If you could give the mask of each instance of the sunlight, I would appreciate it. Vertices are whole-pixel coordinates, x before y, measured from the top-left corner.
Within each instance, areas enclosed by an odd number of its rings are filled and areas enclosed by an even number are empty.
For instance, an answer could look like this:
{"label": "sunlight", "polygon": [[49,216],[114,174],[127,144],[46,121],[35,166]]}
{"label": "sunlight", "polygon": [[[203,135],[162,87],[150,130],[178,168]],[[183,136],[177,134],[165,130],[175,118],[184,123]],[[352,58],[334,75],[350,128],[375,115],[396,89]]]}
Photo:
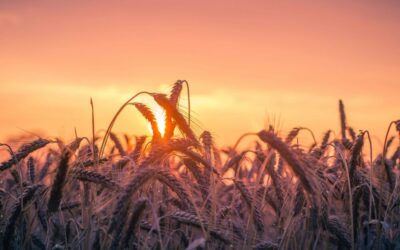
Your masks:
{"label": "sunlight", "polygon": [[[151,109],[154,114],[157,124],[159,132],[160,132],[161,136],[164,136],[165,130],[165,111],[159,106],[155,106],[151,107]],[[153,136],[153,133],[150,122],[147,125],[149,131]]]}

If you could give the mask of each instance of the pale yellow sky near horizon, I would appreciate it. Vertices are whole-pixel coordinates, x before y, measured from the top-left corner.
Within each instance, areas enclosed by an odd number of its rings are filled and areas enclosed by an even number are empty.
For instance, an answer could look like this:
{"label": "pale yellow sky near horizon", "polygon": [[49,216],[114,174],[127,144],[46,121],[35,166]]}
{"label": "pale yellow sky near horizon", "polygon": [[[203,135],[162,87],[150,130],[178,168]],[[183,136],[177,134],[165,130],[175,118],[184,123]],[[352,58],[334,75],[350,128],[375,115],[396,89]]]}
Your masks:
{"label": "pale yellow sky near horizon", "polygon": [[[2,104],[0,119],[0,141],[12,135],[41,131],[52,137],[73,138],[75,127],[80,135],[89,136],[91,127],[89,97],[95,101],[96,130],[105,129],[116,110],[127,98],[142,90],[167,92],[176,79],[186,79],[190,82],[194,128],[200,134],[203,129],[211,130],[220,145],[231,144],[244,132],[261,130],[269,120],[285,132],[296,126],[305,126],[313,130],[318,139],[326,129],[339,130],[338,99],[344,99],[350,125],[357,129],[369,129],[376,138],[382,138],[390,121],[400,118],[398,94],[400,90],[400,5],[395,1],[280,1],[89,1],[16,1],[2,0],[0,4],[0,97]],[[116,125],[116,130],[133,134],[148,133],[146,124],[133,108],[128,108]],[[180,104],[187,106],[185,96]]]}

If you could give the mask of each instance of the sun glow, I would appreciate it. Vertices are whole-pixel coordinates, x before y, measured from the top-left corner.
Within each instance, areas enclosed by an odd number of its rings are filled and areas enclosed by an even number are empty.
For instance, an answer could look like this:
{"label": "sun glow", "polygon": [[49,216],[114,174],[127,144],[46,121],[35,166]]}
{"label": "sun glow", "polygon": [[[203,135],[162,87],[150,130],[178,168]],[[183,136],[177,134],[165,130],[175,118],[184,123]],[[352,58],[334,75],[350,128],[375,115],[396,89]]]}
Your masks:
{"label": "sun glow", "polygon": [[[158,127],[158,130],[162,137],[163,135],[164,137],[165,129],[165,111],[159,106],[155,106],[151,108],[151,109],[155,117],[156,122]],[[149,131],[153,136],[153,131],[150,123],[147,124],[147,126]]]}

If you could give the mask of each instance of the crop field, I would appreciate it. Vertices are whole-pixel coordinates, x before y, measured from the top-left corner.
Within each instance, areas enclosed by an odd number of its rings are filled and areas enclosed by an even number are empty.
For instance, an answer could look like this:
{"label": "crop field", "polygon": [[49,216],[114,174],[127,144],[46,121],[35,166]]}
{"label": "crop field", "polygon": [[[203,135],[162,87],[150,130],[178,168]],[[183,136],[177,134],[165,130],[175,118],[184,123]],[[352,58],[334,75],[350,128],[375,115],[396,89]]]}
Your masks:
{"label": "crop field", "polygon": [[[177,81],[169,93],[140,92],[124,103],[115,115],[106,131],[95,131],[86,137],[78,137],[72,141],[50,138],[36,138],[15,148],[3,143],[0,148],[7,153],[0,163],[0,249],[244,249],[291,249],[400,249],[400,197],[399,160],[400,120],[386,121],[388,129],[383,146],[375,145],[373,154],[369,131],[353,129],[347,122],[344,103],[340,100],[337,115],[342,129],[335,133],[328,128],[323,135],[316,135],[308,128],[296,127],[289,131],[279,131],[272,126],[245,133],[231,147],[220,147],[214,143],[213,134],[207,131],[193,131],[191,124],[189,97],[188,113],[182,112],[179,100],[188,88],[187,81]],[[126,107],[135,109],[147,121],[152,132],[150,136],[115,133],[112,128]],[[134,101],[139,94],[149,96],[165,111],[162,120],[146,105]],[[298,137],[300,133],[314,141],[312,146],[299,144]],[[253,141],[248,148],[243,146],[243,138]]]}

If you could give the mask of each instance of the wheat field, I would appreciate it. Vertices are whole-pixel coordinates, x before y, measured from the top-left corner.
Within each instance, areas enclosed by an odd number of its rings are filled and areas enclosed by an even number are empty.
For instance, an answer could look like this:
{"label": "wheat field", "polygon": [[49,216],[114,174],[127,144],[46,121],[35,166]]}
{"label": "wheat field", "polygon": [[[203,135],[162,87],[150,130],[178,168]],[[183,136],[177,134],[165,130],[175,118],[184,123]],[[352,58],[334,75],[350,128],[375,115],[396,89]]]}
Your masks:
{"label": "wheat field", "polygon": [[[400,214],[399,155],[400,120],[390,122],[383,147],[377,155],[370,154],[371,141],[369,131],[357,131],[347,124],[344,103],[339,101],[338,115],[342,127],[336,137],[331,129],[319,138],[305,127],[296,127],[286,133],[278,132],[273,126],[244,134],[234,146],[221,148],[215,144],[211,133],[205,130],[197,134],[192,130],[190,112],[184,115],[179,108],[179,99],[187,85],[187,81],[177,81],[169,94],[141,92],[127,101],[116,114],[106,132],[96,133],[87,137],[78,137],[70,143],[57,139],[36,138],[16,149],[1,143],[1,148],[8,151],[8,158],[0,163],[0,249],[235,249],[400,249],[400,233],[398,229]],[[112,129],[120,113],[128,106],[135,108],[149,124],[153,136],[115,134]],[[134,102],[137,95],[149,95],[165,112],[165,124],[160,124],[151,110],[146,104]],[[312,146],[299,145],[297,138],[300,132],[310,135],[314,142]],[[244,137],[253,140],[252,146],[244,149],[240,145]]]}

